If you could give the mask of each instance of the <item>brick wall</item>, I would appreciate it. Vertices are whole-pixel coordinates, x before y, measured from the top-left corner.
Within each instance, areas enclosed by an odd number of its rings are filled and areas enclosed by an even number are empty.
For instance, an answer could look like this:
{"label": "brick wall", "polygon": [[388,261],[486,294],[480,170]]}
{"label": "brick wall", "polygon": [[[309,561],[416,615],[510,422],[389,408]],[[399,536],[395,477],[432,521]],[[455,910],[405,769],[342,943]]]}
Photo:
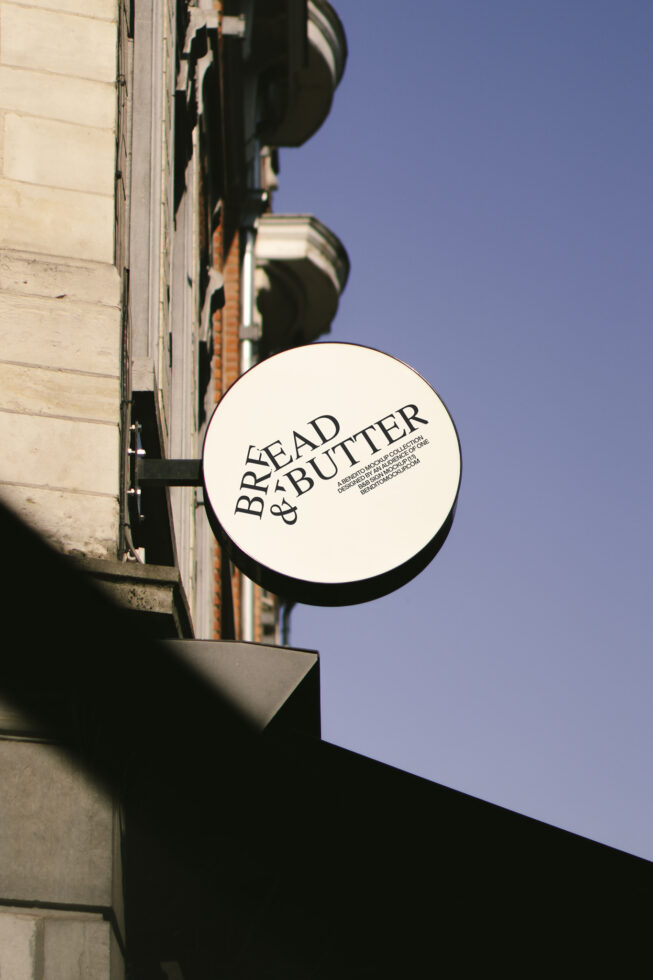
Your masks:
{"label": "brick wall", "polygon": [[[214,243],[214,255],[223,255],[223,270],[226,302],[224,308],[216,313],[214,320],[214,347],[213,370],[215,398],[216,404],[227,389],[237,378],[239,374],[240,277],[240,253],[239,240],[237,234],[225,247],[222,225],[216,232],[216,239]],[[214,569],[215,573],[214,594],[214,636],[218,638],[222,637],[223,617],[223,601],[221,580],[222,572],[222,563],[225,559],[217,542],[214,547]],[[234,618],[238,635],[240,618],[240,588],[239,573],[234,573],[232,580],[232,586],[234,606]]]}
{"label": "brick wall", "polygon": [[[238,235],[234,235],[226,251],[223,269],[226,303],[224,308],[214,316],[214,345],[213,376],[216,404],[222,395],[239,377],[239,329],[241,316],[240,303],[240,245]],[[221,583],[222,563],[225,559],[217,542],[214,547],[214,638],[222,637],[223,617],[223,600]],[[240,636],[240,573],[235,571],[232,577],[232,587],[236,636]],[[255,642],[262,642],[260,589],[256,586],[254,596]],[[214,240],[214,255],[224,254],[223,230],[220,226]]]}

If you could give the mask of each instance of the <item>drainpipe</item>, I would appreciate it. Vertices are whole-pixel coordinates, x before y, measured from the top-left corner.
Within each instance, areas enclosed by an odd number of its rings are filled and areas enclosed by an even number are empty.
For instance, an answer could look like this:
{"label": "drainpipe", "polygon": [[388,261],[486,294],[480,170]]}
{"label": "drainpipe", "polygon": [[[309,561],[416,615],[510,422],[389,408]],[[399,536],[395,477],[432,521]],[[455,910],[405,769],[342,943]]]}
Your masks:
{"label": "drainpipe", "polygon": [[[258,220],[266,205],[268,197],[267,192],[260,189],[260,148],[257,141],[254,148],[249,189],[241,222],[241,233],[244,239],[241,272],[241,322],[239,336],[239,371],[242,375],[257,362],[257,350],[260,337],[260,326],[255,317],[255,249]],[[254,642],[254,583],[241,572],[240,615],[240,638],[244,641]]]}
{"label": "drainpipe", "polygon": [[283,610],[281,636],[281,644],[285,647],[289,646],[290,640],[290,616],[295,603],[294,601],[286,600],[283,605]]}

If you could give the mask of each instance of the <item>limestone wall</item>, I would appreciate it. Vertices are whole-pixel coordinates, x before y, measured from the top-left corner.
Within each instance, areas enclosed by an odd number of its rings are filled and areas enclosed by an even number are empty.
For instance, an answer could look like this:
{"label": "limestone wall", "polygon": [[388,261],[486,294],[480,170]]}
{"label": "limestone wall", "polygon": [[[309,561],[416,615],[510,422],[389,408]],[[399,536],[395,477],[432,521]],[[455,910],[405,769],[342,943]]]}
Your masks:
{"label": "limestone wall", "polygon": [[119,438],[121,339],[120,277],[114,265],[115,237],[117,6],[116,0],[0,0],[0,446],[0,497],[65,551],[97,557],[115,557],[118,540]]}
{"label": "limestone wall", "polygon": [[0,810],[0,976],[13,980],[124,980],[124,966],[121,948],[124,944],[124,923],[118,810],[112,800],[54,746],[6,734],[4,728],[25,728],[24,719],[0,702],[0,770],[3,782]]}
{"label": "limestone wall", "polygon": [[0,975],[16,980],[32,980],[36,977],[50,980],[124,980],[124,970],[120,948],[109,922],[99,913],[83,913],[42,909],[28,911],[20,907],[14,908],[0,909]]}

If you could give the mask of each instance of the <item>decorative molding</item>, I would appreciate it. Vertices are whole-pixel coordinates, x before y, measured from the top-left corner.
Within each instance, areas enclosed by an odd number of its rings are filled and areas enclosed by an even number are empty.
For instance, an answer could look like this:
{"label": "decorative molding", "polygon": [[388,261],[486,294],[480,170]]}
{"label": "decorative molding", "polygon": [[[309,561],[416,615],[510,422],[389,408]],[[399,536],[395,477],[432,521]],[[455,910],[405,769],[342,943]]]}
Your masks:
{"label": "decorative molding", "polygon": [[282,119],[263,132],[262,141],[272,146],[299,146],[308,140],[321,126],[329,114],[334,94],[343,74],[347,56],[346,36],[338,16],[326,0],[309,0],[307,7],[307,34],[306,55],[301,64],[288,80],[286,108]]}
{"label": "decorative molding", "polygon": [[258,305],[263,318],[263,336],[268,353],[311,341],[329,331],[349,275],[349,261],[345,248],[335,234],[312,215],[265,214],[260,219],[256,243]]}

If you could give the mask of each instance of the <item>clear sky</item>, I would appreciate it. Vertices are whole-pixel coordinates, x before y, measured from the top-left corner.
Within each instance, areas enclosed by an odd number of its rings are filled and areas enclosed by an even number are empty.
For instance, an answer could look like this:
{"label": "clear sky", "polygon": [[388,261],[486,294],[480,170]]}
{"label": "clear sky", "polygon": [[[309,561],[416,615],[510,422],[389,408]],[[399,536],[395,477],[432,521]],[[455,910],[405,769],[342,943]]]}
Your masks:
{"label": "clear sky", "polygon": [[395,766],[653,860],[652,442],[653,76],[653,3],[647,0],[333,0],[347,34],[350,57],[328,121],[303,148],[283,151],[275,211],[313,213],[341,238],[351,258],[351,275],[330,337],[385,349],[417,369],[437,389],[454,418],[462,444],[463,476],[456,521],[442,551],[419,577],[392,596],[356,607],[324,610],[300,605],[293,612],[291,644],[321,651],[323,738]]}

